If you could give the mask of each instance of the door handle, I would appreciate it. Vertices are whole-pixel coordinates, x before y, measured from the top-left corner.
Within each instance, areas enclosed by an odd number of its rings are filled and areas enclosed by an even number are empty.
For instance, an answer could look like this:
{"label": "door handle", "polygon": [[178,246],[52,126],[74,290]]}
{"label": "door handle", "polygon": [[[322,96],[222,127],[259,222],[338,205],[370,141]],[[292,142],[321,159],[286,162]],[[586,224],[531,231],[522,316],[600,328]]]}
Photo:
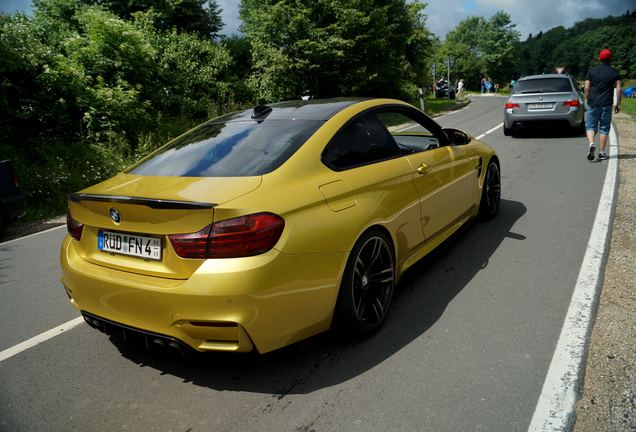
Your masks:
{"label": "door handle", "polygon": [[431,169],[431,167],[430,167],[424,163],[417,168],[418,173],[420,174],[424,174],[430,171]]}

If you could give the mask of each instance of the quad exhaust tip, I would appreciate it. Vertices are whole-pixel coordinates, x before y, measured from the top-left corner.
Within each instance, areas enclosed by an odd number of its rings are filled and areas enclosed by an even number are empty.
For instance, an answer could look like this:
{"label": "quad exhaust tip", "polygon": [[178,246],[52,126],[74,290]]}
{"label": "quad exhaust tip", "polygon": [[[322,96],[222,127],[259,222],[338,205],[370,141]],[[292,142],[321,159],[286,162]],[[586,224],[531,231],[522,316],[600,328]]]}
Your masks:
{"label": "quad exhaust tip", "polygon": [[191,353],[192,349],[175,339],[169,337],[154,334],[101,319],[84,312],[81,313],[86,323],[91,327],[96,329],[105,334],[111,335],[119,332],[122,335],[124,342],[128,343],[128,335],[142,336],[145,347],[151,350],[157,350],[181,357],[185,357]]}

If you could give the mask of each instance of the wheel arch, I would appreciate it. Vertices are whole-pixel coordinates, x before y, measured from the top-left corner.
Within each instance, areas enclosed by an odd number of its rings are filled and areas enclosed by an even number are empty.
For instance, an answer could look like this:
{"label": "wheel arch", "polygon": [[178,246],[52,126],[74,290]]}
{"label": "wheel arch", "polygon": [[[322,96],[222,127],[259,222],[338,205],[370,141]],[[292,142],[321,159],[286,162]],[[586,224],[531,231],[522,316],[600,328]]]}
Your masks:
{"label": "wheel arch", "polygon": [[499,170],[500,176],[501,174],[501,166],[500,161],[497,155],[498,154],[493,153],[485,162],[483,165],[480,182],[480,193],[483,188],[486,175],[487,168],[490,163],[493,162],[496,164]]}

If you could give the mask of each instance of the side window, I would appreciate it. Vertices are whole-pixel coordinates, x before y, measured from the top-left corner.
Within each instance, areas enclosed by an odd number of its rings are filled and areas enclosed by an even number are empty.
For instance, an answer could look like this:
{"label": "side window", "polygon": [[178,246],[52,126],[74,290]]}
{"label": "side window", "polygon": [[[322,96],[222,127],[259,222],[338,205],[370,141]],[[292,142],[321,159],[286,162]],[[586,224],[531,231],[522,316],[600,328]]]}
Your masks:
{"label": "side window", "polygon": [[322,160],[328,167],[338,170],[342,170],[368,164],[401,155],[399,148],[383,126],[372,113],[367,113],[358,117],[344,126],[329,143],[322,154]]}
{"label": "side window", "polygon": [[384,125],[398,145],[402,154],[414,153],[440,147],[439,141],[432,132],[423,125],[405,113],[394,110],[385,110],[377,114],[379,121]]}

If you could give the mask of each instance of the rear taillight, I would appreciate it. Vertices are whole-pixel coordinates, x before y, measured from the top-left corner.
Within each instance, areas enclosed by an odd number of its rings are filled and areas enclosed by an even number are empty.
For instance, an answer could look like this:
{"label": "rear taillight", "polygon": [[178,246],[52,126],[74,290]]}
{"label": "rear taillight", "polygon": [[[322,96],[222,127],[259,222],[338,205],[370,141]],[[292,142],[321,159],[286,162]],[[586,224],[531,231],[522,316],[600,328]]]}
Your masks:
{"label": "rear taillight", "polygon": [[205,258],[207,252],[208,242],[211,226],[209,225],[197,233],[185,234],[181,234],[169,235],[169,238],[175,252],[182,258]]}
{"label": "rear taillight", "polygon": [[213,224],[196,233],[169,235],[170,241],[176,253],[182,258],[224,258],[252,256],[264,253],[272,249],[279,239],[284,228],[284,221],[281,217],[271,213],[258,213],[213,223]]}
{"label": "rear taillight", "polygon": [[67,211],[67,229],[70,236],[76,240],[80,241],[82,234],[84,225],[81,223],[75,220],[71,217],[70,211]]}
{"label": "rear taillight", "polygon": [[511,103],[509,102],[505,104],[505,109],[521,108],[519,107],[521,106],[517,103]]}
{"label": "rear taillight", "polygon": [[572,100],[568,100],[563,102],[563,105],[567,107],[577,107],[577,109],[580,105],[580,101],[578,99],[574,99]]}

